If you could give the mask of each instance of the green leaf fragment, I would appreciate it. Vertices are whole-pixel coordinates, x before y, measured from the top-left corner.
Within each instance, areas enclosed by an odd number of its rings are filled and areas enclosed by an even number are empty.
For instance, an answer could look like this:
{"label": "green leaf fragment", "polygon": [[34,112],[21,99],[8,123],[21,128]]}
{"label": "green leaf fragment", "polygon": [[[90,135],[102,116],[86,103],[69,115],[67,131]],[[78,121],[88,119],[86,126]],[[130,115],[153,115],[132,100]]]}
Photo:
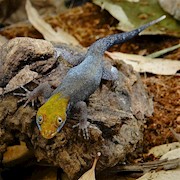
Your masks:
{"label": "green leaf fragment", "polygon": [[[180,37],[180,21],[175,20],[175,19],[164,11],[160,6],[157,0],[140,0],[137,2],[131,2],[124,0],[93,0],[94,3],[100,6],[104,9],[105,9],[114,17],[118,20],[120,21],[120,22],[117,27],[119,29],[125,31],[129,31],[140,26],[141,25],[151,21],[158,18],[163,15],[167,15],[166,19],[159,23],[150,27],[141,34],[158,34],[169,35],[173,36]],[[115,13],[121,8],[122,8],[122,12],[120,13]]]}

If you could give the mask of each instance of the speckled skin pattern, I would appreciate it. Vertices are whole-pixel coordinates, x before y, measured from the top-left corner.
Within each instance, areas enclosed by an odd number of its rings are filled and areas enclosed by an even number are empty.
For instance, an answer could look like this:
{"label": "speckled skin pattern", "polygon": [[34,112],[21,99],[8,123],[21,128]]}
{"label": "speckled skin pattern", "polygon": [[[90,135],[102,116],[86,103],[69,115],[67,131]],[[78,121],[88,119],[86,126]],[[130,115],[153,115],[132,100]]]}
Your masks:
{"label": "speckled skin pattern", "polygon": [[70,96],[70,102],[75,103],[79,101],[83,101],[89,97],[99,86],[102,77],[103,69],[102,61],[102,57],[104,54],[104,52],[112,46],[116,44],[120,44],[136,36],[142,31],[148,27],[160,21],[160,19],[157,19],[136,29],[132,31],[118,34],[110,35],[104,38],[98,40],[90,46],[83,62],[76,66],[71,69],[70,70],[64,78],[64,79],[57,89],[52,93],[55,94],[59,92],[66,96]]}

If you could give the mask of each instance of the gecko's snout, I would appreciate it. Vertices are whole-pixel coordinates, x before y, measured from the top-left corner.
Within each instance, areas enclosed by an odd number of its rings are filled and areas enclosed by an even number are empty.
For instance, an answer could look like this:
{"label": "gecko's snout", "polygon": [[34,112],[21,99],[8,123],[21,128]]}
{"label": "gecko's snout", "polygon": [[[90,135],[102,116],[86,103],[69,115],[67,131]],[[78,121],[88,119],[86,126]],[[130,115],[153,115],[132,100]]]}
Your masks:
{"label": "gecko's snout", "polygon": [[50,139],[54,137],[54,136],[58,133],[50,130],[44,130],[46,131],[41,131],[41,135],[46,139]]}

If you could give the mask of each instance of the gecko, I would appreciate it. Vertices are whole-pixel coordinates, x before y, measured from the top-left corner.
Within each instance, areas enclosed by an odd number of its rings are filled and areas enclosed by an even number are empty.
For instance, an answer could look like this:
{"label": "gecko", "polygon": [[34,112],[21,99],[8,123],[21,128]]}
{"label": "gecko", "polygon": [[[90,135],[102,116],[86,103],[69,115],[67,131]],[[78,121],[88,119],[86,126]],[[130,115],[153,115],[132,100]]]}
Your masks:
{"label": "gecko", "polygon": [[26,96],[26,101],[25,105],[36,98],[40,95],[44,96],[46,101],[43,105],[39,107],[36,116],[36,123],[41,135],[45,138],[49,139],[53,138],[56,134],[60,132],[66,121],[68,116],[73,108],[79,112],[79,123],[73,126],[73,128],[78,127],[79,129],[78,134],[82,131],[84,139],[89,139],[89,135],[88,130],[90,123],[87,119],[87,106],[85,102],[89,97],[92,94],[97,90],[99,86],[102,79],[114,80],[118,78],[118,71],[115,67],[111,67],[109,73],[104,67],[103,60],[103,56],[106,50],[107,50],[112,46],[116,44],[120,44],[129,40],[136,36],[145,29],[159,22],[165,18],[165,15],[159,18],[128,32],[113,34],[100,39],[94,42],[88,49],[82,60],[80,60],[80,63],[70,69],[62,80],[59,86],[54,90],[51,89],[50,85],[46,82],[40,85],[32,91],[28,91],[28,90],[24,88],[25,91],[27,91]]}

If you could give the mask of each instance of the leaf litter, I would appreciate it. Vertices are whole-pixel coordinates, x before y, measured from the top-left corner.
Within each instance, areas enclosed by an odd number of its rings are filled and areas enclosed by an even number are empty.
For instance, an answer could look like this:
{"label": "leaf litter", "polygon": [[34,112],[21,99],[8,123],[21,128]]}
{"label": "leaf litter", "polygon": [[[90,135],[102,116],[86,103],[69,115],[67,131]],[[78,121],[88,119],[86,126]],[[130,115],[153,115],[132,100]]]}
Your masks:
{"label": "leaf litter", "polygon": [[[176,126],[176,131],[180,131],[178,113],[179,112],[177,99],[178,97],[178,79],[174,76],[164,76],[152,75],[150,76],[148,75],[144,77],[144,83],[147,85],[148,91],[154,95],[155,112],[155,116],[150,119],[147,123],[147,127],[145,133],[145,142],[146,148],[160,144],[169,142],[173,141],[173,138],[167,127],[172,126]],[[95,39],[103,36],[107,35],[107,28],[108,26],[104,25],[100,26],[101,28],[99,29],[98,25],[100,25],[98,19],[92,19],[93,21],[96,20],[96,26],[92,26],[91,19],[91,14],[88,15],[84,14],[87,19],[89,19],[90,26],[88,27],[86,32],[83,34],[82,28],[79,35],[77,32],[83,24],[85,30],[84,22],[82,20],[82,9],[85,8],[83,12],[87,12],[88,7],[91,13],[93,8],[97,11],[97,7],[93,7],[93,6],[88,4],[81,8],[77,8],[76,10],[66,13],[70,15],[76,14],[76,16],[61,15],[66,21],[68,17],[70,26],[75,23],[73,18],[80,18],[82,25],[78,24],[74,30],[74,35],[84,43],[82,44],[88,45],[92,43]],[[119,48],[122,50],[127,52],[125,53],[132,53],[126,43]],[[136,45],[138,43],[134,42],[136,44],[131,46],[137,53],[141,51],[140,46]],[[115,29],[110,27],[108,30],[110,30],[109,33],[117,32]],[[93,36],[90,37],[88,33],[94,34],[94,38]],[[90,27],[96,28],[91,30],[90,31]],[[100,35],[97,37],[98,31]],[[108,18],[106,18],[109,24]],[[175,51],[179,53],[179,50]],[[164,133],[166,134],[161,134],[161,132]],[[168,42],[171,43],[171,40]],[[115,22],[114,20],[111,22]],[[151,47],[149,43],[149,47]],[[154,131],[151,130],[154,129]]]}

